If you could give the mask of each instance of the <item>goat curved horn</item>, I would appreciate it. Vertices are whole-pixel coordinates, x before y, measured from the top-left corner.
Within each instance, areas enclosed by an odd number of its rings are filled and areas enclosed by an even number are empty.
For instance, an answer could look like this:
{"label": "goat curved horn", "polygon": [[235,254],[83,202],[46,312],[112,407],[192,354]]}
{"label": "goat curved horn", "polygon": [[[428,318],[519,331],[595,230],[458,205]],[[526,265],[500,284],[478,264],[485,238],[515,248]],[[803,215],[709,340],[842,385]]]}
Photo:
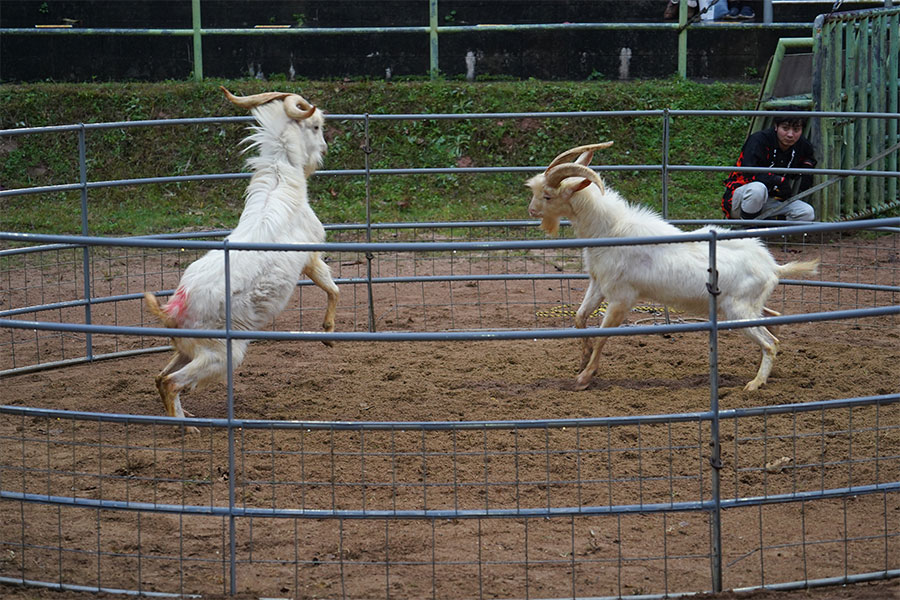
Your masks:
{"label": "goat curved horn", "polygon": [[284,99],[284,108],[287,115],[291,118],[297,120],[302,120],[310,117],[315,112],[316,107],[308,102],[301,95],[291,94]]}
{"label": "goat curved horn", "polygon": [[575,157],[583,153],[607,148],[614,144],[611,141],[601,143],[579,146],[563,152],[553,159],[546,169],[545,173],[551,169],[570,160]]}
{"label": "goat curved horn", "polygon": [[219,86],[225,94],[226,98],[236,105],[243,108],[252,108],[277,99],[282,99],[292,95],[286,92],[268,92],[247,96],[236,96],[223,86]]}
{"label": "goat curved horn", "polygon": [[603,181],[598,174],[588,167],[574,163],[564,163],[554,167],[547,172],[546,177],[546,184],[551,187],[557,188],[563,180],[569,177],[581,177],[588,179],[599,187],[602,193],[606,191]]}

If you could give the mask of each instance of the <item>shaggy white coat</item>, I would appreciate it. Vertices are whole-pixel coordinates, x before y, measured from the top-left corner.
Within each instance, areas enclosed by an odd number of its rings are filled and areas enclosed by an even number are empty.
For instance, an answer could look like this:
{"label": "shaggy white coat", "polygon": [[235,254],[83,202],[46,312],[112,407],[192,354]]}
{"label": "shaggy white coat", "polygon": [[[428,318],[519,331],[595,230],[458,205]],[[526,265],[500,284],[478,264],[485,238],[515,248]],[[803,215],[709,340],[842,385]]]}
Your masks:
{"label": "shaggy white coat", "polygon": [[[327,146],[323,134],[324,117],[318,109],[310,118],[299,121],[287,117],[281,101],[272,101],[251,110],[258,123],[244,141],[249,145],[245,150],[258,149],[258,155],[248,159],[247,164],[253,174],[245,193],[245,205],[238,224],[227,238],[231,242],[262,243],[320,243],[325,241],[325,229],[308,203],[306,180],[322,162]],[[232,328],[240,330],[260,330],[284,310],[302,272],[328,294],[328,306],[323,329],[333,331],[338,289],[331,277],[330,270],[317,253],[289,251],[229,251]],[[165,306],[159,308],[153,295],[146,294],[149,307],[167,326],[188,329],[225,329],[225,264],[223,251],[214,249],[187,267],[173,296]],[[157,386],[169,416],[185,417],[179,396],[182,390],[224,380],[227,376],[226,345],[223,339],[177,337],[172,340],[176,353],[157,378]],[[233,367],[240,366],[250,340],[233,340]]]}
{"label": "shaggy white coat", "polygon": [[[616,327],[623,321],[628,311],[642,298],[694,313],[708,314],[709,242],[674,243],[585,248],[582,255],[591,281],[582,303],[576,314],[576,327],[584,328],[588,318],[605,298],[609,303],[600,327]],[[628,203],[587,166],[591,156],[586,152],[575,162],[586,170],[584,177],[566,177],[555,187],[549,185],[546,171],[526,182],[532,193],[529,214],[542,219],[542,228],[550,234],[556,234],[561,219],[569,219],[577,238],[611,238],[673,236],[683,233],[653,210]],[[716,261],[719,286],[718,313],[727,320],[752,319],[779,314],[763,305],[782,277],[816,272],[818,260],[778,265],[758,237],[717,241]],[[761,347],[763,356],[757,375],[744,389],[755,390],[766,382],[777,352],[778,339],[765,327],[752,327],[739,330]],[[607,338],[600,337],[595,340],[583,337],[581,371],[576,381],[577,389],[586,389],[599,367],[600,352]],[[713,227],[704,227],[697,231],[708,231]]]}

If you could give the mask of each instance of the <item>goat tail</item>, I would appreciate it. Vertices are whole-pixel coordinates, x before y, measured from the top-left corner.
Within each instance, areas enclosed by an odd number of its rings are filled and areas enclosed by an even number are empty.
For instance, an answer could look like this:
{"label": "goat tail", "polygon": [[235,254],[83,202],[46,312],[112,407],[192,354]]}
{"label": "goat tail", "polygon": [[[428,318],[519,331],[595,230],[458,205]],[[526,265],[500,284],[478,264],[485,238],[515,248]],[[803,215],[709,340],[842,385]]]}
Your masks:
{"label": "goat tail", "polygon": [[177,324],[174,318],[169,314],[160,306],[156,297],[151,292],[145,292],[144,296],[147,307],[150,312],[159,319],[166,328],[177,328]]}
{"label": "goat tail", "polygon": [[814,274],[818,272],[820,260],[818,258],[807,261],[794,261],[778,266],[778,272],[779,280],[787,276],[792,276],[810,274]]}

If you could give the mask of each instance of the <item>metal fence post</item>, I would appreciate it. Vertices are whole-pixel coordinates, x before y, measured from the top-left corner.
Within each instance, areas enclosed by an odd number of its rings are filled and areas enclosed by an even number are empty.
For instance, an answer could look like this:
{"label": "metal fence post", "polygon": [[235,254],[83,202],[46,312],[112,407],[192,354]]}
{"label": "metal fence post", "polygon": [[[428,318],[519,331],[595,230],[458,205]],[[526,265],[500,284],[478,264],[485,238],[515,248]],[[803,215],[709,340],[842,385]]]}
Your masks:
{"label": "metal fence post", "polygon": [[[886,83],[888,87],[888,103],[887,112],[900,113],[900,102],[897,97],[900,93],[900,55],[900,15],[895,14],[889,17],[888,28],[889,44]],[[890,119],[887,124],[887,144],[892,146],[898,142],[898,119]],[[897,179],[891,177],[888,181],[888,188],[887,197],[892,200],[898,196]],[[894,153],[888,158],[887,169],[893,171],[898,171],[898,155]],[[886,0],[888,6],[891,0]]]}
{"label": "metal fence post", "polygon": [[203,81],[202,33],[201,32],[201,21],[200,0],[192,0],[192,14],[193,36],[193,77],[196,82]]}
{"label": "metal fence post", "polygon": [[429,7],[430,49],[429,53],[430,59],[430,78],[433,80],[437,78],[439,73],[438,54],[438,0],[429,0]]}
{"label": "metal fence post", "polygon": [[235,595],[237,591],[236,582],[236,531],[234,509],[235,511],[235,458],[234,421],[233,342],[231,335],[232,323],[232,307],[229,241],[227,237],[223,241],[223,251],[225,286],[225,321],[226,365],[228,437],[228,498],[229,512],[228,516],[229,554],[229,587],[231,595]]}
{"label": "metal fence post", "polygon": [[[78,134],[79,164],[79,176],[81,187],[81,233],[85,236],[89,235],[87,194],[86,155],[86,132],[85,125],[81,122]],[[83,292],[85,303],[84,309],[85,313],[85,324],[89,325],[92,323],[91,312],[91,270],[90,266],[91,254],[90,246],[84,245],[82,254],[83,266]],[[85,333],[86,351],[86,360],[93,361],[92,344],[92,333]]]}
{"label": "metal fence post", "polygon": [[722,469],[719,424],[718,379],[718,355],[717,342],[718,338],[717,317],[718,275],[716,265],[717,233],[713,228],[710,232],[709,255],[709,277],[707,285],[709,294],[709,313],[710,331],[709,335],[710,379],[710,410],[711,414],[710,431],[711,438],[710,463],[712,469],[711,480],[711,490],[714,506],[711,517],[711,543],[712,547],[711,560],[712,590],[717,594],[723,590],[722,557],[720,470]]}
{"label": "metal fence post", "polygon": [[771,24],[773,21],[773,13],[772,0],[764,0],[763,5],[763,23],[767,24]]}
{"label": "metal fence post", "polygon": [[[369,157],[372,152],[369,133],[369,126],[370,122],[369,113],[365,113],[364,127],[365,137],[363,150],[364,151],[365,184],[366,216],[366,239],[367,243],[371,243],[372,222],[371,221],[371,187],[370,183],[371,177],[371,168]],[[368,328],[370,332],[375,332],[375,327],[372,266],[374,256],[372,252],[368,251],[365,254],[367,261],[367,274],[366,281],[368,305]]]}
{"label": "metal fence post", "polygon": [[679,21],[677,67],[679,79],[687,79],[687,32],[688,28],[687,23],[687,13],[688,9],[686,0],[679,3]]}
{"label": "metal fence post", "polygon": [[663,112],[662,151],[661,169],[662,187],[662,217],[668,220],[668,181],[669,171],[668,167],[669,159],[669,128],[670,124],[669,109],[665,108]]}

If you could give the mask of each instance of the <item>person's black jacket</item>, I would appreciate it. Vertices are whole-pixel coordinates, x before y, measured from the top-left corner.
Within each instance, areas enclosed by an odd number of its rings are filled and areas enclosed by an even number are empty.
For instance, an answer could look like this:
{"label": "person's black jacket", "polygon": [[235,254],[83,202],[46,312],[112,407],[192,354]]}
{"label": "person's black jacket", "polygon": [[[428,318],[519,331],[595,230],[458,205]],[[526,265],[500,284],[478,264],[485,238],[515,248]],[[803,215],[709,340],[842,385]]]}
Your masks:
{"label": "person's black jacket", "polygon": [[[739,167],[802,168],[813,168],[817,163],[812,145],[806,138],[801,136],[793,146],[786,151],[780,149],[774,127],[751,134],[744,144],[736,164]],[[726,217],[730,219],[732,195],[735,189],[753,181],[758,181],[765,184],[770,193],[786,199],[792,194],[793,184],[796,179],[801,179],[798,192],[808,189],[812,184],[812,176],[808,174],[784,176],[780,173],[745,173],[736,171],[731,173],[725,183],[726,188],[722,198],[722,209]]]}

